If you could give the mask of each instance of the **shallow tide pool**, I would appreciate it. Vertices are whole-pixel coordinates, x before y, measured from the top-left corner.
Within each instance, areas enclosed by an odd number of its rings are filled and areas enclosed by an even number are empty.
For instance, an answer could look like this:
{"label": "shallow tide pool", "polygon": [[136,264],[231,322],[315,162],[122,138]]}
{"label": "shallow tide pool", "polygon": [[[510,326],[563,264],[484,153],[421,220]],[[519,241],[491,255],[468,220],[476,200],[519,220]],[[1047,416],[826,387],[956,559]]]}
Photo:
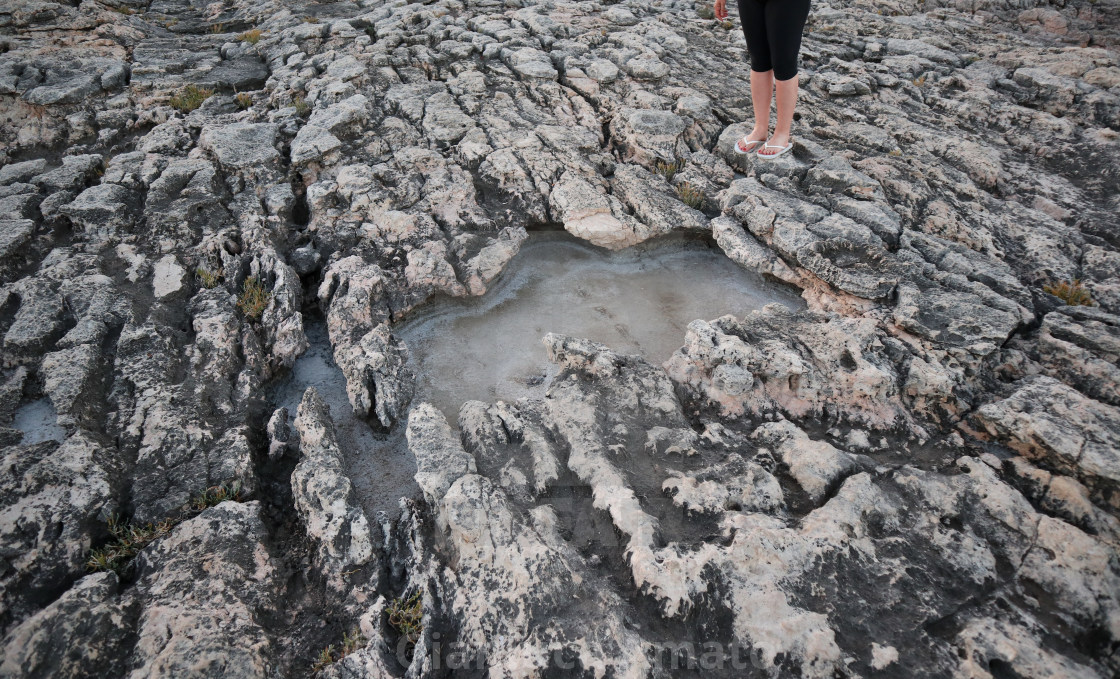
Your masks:
{"label": "shallow tide pool", "polygon": [[695,319],[713,319],[730,313],[739,317],[776,301],[797,309],[803,306],[796,292],[768,281],[736,265],[716,247],[701,239],[669,238],[615,253],[596,247],[561,232],[533,233],[504,273],[498,284],[481,299],[436,299],[394,330],[408,344],[418,381],[415,402],[431,401],[454,423],[460,405],[467,400],[509,400],[541,394],[552,369],[541,339],[550,331],[603,342],[617,352],[640,355],[658,366],[683,344],[688,324]]}
{"label": "shallow tide pool", "polygon": [[[622,353],[639,354],[658,365],[683,344],[688,322],[730,314],[741,316],[774,301],[796,309],[803,305],[795,292],[769,282],[731,262],[719,249],[700,239],[670,238],[614,254],[562,233],[533,233],[494,287],[480,299],[438,298],[423,307],[393,330],[408,345],[417,381],[413,404],[428,400],[442,410],[454,428],[461,403],[470,400],[494,401],[543,396],[554,367],[548,360],[542,339],[549,331],[597,340]],[[415,462],[404,440],[405,421],[387,433],[375,432],[366,421],[355,416],[347,399],[343,375],[334,362],[323,319],[308,318],[305,325],[310,347],[296,362],[291,372],[273,386],[272,403],[287,407],[292,418],[307,387],[314,386],[329,407],[355,493],[368,512],[384,511],[395,515],[399,497],[415,494]]]}

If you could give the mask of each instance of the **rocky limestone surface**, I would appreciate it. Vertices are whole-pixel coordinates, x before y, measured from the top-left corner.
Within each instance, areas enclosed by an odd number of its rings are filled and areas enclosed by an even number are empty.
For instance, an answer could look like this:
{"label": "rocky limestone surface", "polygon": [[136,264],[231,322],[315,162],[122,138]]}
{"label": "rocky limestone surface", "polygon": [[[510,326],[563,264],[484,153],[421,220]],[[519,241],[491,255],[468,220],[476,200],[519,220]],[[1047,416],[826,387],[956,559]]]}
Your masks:
{"label": "rocky limestone surface", "polygon": [[[1114,0],[815,0],[806,29],[793,152],[767,162],[732,151],[753,121],[740,24],[702,18],[706,3],[502,0],[185,2],[10,0],[0,10],[0,677],[552,677],[1108,677],[1120,674],[1120,53],[1120,5]],[[413,395],[424,364],[394,331],[430,298],[486,295],[534,229],[558,229],[611,250],[678,233],[705,240],[736,263],[801,292],[806,311],[771,305],[744,317],[695,319],[664,366],[575,336],[542,336],[554,371],[537,396],[512,403],[465,402],[454,422]],[[364,474],[335,428],[344,415],[410,451],[420,491],[389,513],[363,510]],[[309,346],[305,322],[323,322],[352,413],[332,412],[314,388],[291,413],[272,394]],[[128,546],[126,564],[104,570],[93,556]],[[125,546],[121,526],[154,536]]]}

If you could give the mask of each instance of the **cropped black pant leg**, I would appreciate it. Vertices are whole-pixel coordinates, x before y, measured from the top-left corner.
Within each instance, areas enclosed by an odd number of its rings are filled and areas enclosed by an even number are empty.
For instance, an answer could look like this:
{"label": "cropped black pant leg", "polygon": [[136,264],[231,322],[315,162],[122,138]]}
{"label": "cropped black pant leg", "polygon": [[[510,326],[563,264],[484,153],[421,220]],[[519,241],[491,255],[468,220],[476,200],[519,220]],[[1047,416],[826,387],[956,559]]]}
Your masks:
{"label": "cropped black pant leg", "polygon": [[773,70],[776,80],[788,80],[797,74],[800,45],[810,6],[810,0],[738,0],[739,13],[751,61],[751,70],[761,72]]}

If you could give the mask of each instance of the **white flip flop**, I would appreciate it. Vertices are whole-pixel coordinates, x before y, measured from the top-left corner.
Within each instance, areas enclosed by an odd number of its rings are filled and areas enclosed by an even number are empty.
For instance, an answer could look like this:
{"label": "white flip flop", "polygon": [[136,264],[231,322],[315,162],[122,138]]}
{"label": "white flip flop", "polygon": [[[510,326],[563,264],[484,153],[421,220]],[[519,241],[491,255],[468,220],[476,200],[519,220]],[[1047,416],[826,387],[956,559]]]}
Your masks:
{"label": "white flip flop", "polygon": [[766,139],[760,140],[747,140],[745,136],[736,141],[733,149],[739,154],[748,155],[757,151],[757,147],[752,147],[750,150],[744,151],[740,149],[740,142],[744,142],[747,144],[755,144],[764,143]]}
{"label": "white flip flop", "polygon": [[778,157],[788,152],[792,149],[792,142],[784,146],[776,145],[772,145],[764,143],[763,148],[778,148],[783,149],[773,154],[763,154],[760,149],[755,155],[761,159],[770,160]]}

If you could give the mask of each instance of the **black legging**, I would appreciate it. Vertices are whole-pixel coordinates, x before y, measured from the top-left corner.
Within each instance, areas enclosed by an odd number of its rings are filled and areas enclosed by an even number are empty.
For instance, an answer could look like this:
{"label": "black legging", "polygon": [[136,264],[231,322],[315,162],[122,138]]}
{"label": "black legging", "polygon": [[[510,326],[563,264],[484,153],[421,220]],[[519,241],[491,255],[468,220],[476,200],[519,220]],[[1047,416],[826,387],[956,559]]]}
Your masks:
{"label": "black legging", "polygon": [[752,71],[764,72],[773,69],[776,80],[787,80],[797,75],[798,57],[803,30],[809,13],[810,0],[738,0],[739,13],[750,56]]}

